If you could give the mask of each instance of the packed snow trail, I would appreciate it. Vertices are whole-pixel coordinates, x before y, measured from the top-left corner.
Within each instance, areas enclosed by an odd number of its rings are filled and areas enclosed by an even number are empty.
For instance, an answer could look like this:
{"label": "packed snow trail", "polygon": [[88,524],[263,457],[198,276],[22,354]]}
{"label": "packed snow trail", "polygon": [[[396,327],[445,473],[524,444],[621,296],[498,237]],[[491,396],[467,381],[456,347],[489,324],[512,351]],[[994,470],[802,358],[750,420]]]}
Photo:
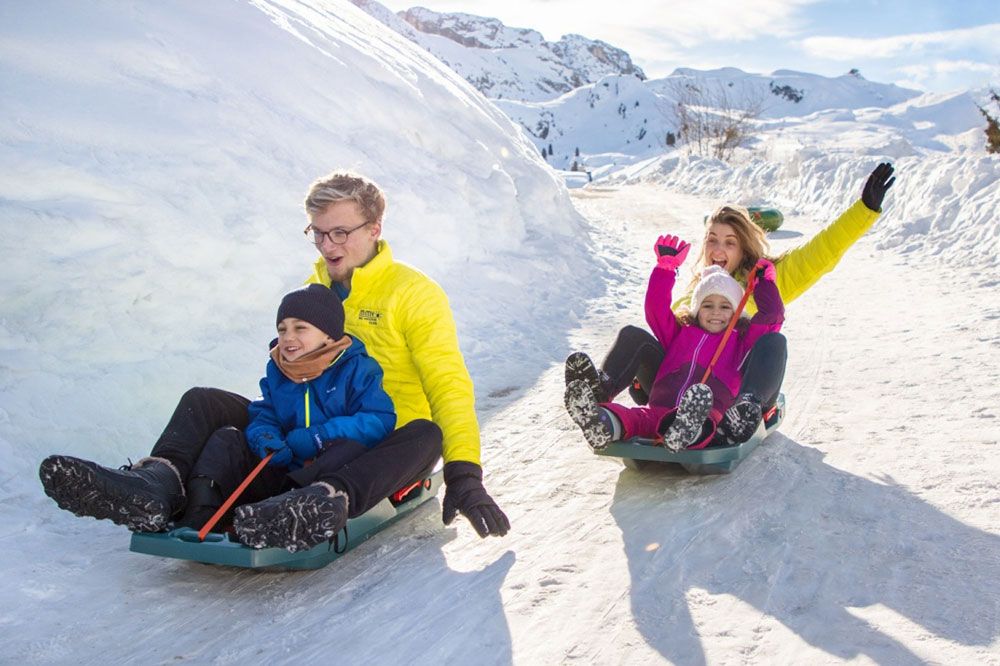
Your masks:
{"label": "packed snow trail", "polygon": [[[341,663],[402,663],[416,658],[431,663],[839,663],[1000,663],[1000,470],[997,426],[998,376],[996,321],[975,319],[983,293],[969,284],[950,292],[936,283],[934,267],[911,267],[861,240],[836,270],[788,308],[789,365],[784,387],[790,412],[781,429],[728,477],[695,477],[670,468],[635,473],[591,454],[562,408],[562,360],[570,350],[585,350],[599,360],[622,325],[643,324],[641,305],[656,235],[667,231],[700,242],[702,214],[717,203],[646,186],[590,189],[574,193],[576,204],[593,224],[594,266],[607,280],[606,295],[581,305],[571,329],[533,331],[536,345],[551,352],[552,366],[540,376],[495,392],[480,403],[487,488],[510,517],[514,530],[504,539],[480,540],[462,518],[457,528],[440,525],[440,501],[433,501],[328,567],[312,572],[252,572],[127,553],[128,535],[122,528],[62,513],[41,492],[26,501],[39,518],[34,530],[7,536],[1,567],[31,602],[0,612],[5,656],[19,663],[228,663],[336,660]],[[801,243],[829,220],[789,218],[772,240],[777,251]],[[15,556],[16,552],[45,554],[31,562]]]}

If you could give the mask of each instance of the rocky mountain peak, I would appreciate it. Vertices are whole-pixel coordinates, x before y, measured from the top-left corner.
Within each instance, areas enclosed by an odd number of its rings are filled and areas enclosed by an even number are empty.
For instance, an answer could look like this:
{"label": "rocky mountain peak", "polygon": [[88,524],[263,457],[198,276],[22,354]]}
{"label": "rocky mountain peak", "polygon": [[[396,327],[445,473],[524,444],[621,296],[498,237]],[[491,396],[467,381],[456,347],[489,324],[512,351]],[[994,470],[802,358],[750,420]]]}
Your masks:
{"label": "rocky mountain peak", "polygon": [[573,34],[563,36],[557,42],[548,42],[537,30],[510,27],[497,19],[461,13],[439,13],[419,6],[394,14],[375,0],[351,0],[355,5],[397,32],[427,49],[461,75],[487,97],[528,101],[549,100],[610,75],[626,75],[645,80],[645,73],[634,64],[627,52],[607,43]]}

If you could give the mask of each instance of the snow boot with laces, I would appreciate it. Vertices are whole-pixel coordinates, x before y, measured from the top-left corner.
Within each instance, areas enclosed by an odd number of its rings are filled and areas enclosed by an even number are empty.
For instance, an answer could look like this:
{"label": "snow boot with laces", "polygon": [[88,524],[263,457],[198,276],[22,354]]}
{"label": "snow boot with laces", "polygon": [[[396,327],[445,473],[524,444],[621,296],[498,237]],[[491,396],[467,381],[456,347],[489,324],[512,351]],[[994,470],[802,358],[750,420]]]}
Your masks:
{"label": "snow boot with laces", "polygon": [[59,507],[80,516],[89,516],[99,519],[108,519],[133,531],[157,532],[165,529],[172,516],[185,506],[184,488],[179,474],[175,467],[165,459],[148,457],[116,470],[92,462],[69,456],[53,455],[43,460],[38,471],[45,493],[57,502]]}

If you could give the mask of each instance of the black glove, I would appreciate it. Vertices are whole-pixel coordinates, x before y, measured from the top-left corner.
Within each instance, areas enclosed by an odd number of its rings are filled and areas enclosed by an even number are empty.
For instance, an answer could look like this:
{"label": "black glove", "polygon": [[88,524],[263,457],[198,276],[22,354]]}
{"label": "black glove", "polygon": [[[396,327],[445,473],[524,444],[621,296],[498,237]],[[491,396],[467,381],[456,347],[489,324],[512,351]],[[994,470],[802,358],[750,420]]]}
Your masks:
{"label": "black glove", "polygon": [[870,175],[864,187],[861,198],[864,205],[874,212],[881,212],[882,203],[887,190],[891,187],[896,178],[892,177],[894,169],[890,163],[880,163],[873,171]]}
{"label": "black glove", "polygon": [[510,528],[509,520],[486,491],[482,483],[482,470],[480,466],[472,462],[454,461],[445,464],[443,473],[446,486],[442,517],[445,525],[450,525],[460,511],[470,521],[480,537],[484,538],[489,535],[504,536]]}

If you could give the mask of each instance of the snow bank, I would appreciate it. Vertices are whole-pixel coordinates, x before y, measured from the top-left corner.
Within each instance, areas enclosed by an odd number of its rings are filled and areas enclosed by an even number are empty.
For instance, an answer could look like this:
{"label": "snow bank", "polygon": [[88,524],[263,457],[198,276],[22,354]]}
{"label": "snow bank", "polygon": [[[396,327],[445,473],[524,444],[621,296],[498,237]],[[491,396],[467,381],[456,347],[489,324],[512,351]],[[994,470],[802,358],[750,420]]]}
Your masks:
{"label": "snow bank", "polygon": [[679,192],[711,196],[719,200],[779,207],[786,215],[786,229],[795,225],[794,218],[800,215],[831,220],[859,198],[868,174],[881,161],[891,161],[896,168],[896,181],[887,195],[882,216],[869,233],[878,241],[876,247],[902,256],[911,261],[926,262],[929,270],[940,263],[965,272],[974,266],[973,284],[984,287],[997,284],[1000,273],[1000,226],[996,221],[996,211],[1000,209],[1000,156],[986,154],[984,150],[942,153],[914,148],[902,157],[872,151],[866,142],[873,134],[855,126],[858,136],[823,131],[822,124],[809,130],[811,136],[826,135],[827,145],[800,146],[776,161],[752,158],[734,165],[677,151],[621,169],[606,182],[648,182],[664,184]]}
{"label": "snow bank", "polygon": [[389,194],[385,234],[397,256],[437,278],[450,294],[464,348],[481,395],[538,370],[552,355],[535,342],[536,329],[565,330],[575,301],[597,290],[597,275],[582,263],[590,252],[554,253],[553,248],[581,241],[582,220],[572,208],[566,190],[514,125],[468,84],[429,54],[348,4],[264,1],[186,4],[48,2],[6,8],[0,26],[0,143],[0,275],[5,291],[0,310],[0,443],[9,476],[31,479],[40,456],[53,451],[82,453],[112,464],[147,451],[183,389],[193,385],[215,385],[254,395],[274,326],[274,309],[282,293],[302,282],[316,253],[303,236],[302,198],[313,179],[341,166],[372,176]]}

